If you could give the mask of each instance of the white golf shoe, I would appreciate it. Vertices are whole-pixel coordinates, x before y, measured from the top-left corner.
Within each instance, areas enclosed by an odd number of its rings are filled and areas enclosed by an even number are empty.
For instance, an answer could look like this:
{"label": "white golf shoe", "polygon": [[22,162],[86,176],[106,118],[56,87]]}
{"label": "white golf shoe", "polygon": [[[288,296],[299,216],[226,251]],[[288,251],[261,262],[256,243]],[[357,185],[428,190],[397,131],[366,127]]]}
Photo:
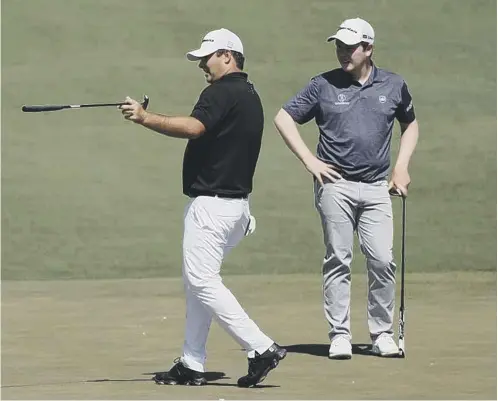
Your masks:
{"label": "white golf shoe", "polygon": [[351,343],[347,337],[340,335],[336,335],[332,341],[329,350],[329,359],[339,359],[343,360],[347,359],[351,359],[352,355],[352,348]]}
{"label": "white golf shoe", "polygon": [[372,353],[379,356],[386,357],[390,357],[397,356],[399,352],[398,346],[396,344],[394,340],[391,335],[385,334],[381,334],[373,343],[372,349]]}

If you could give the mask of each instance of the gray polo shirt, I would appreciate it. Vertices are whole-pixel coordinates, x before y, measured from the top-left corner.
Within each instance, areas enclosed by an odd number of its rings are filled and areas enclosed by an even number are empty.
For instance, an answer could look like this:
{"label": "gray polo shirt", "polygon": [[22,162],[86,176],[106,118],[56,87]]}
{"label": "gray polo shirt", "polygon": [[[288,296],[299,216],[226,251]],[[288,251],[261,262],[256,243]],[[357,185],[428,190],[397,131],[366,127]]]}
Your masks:
{"label": "gray polo shirt", "polygon": [[298,124],[305,124],[314,118],[319,130],[319,141],[317,149],[317,158],[336,167],[342,174],[344,178],[357,181],[372,182],[387,178],[390,165],[390,151],[392,131],[395,117],[401,123],[410,123],[416,119],[411,97],[404,79],[398,75],[379,68],[373,65],[373,69],[367,81],[363,86],[342,69],[335,69],[313,77],[307,86],[282,107]]}

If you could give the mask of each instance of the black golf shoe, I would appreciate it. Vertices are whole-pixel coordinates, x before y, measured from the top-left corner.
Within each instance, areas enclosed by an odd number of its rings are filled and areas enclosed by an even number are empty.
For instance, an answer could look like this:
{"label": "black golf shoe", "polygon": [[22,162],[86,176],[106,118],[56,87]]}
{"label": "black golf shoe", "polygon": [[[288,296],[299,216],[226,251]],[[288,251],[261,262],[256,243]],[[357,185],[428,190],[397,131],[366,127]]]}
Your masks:
{"label": "black golf shoe", "polygon": [[203,374],[203,373],[195,371],[186,367],[182,362],[180,358],[174,360],[175,364],[168,372],[164,372],[156,373],[153,379],[157,384],[164,385],[184,385],[201,386],[206,384],[207,382]]}
{"label": "black golf shoe", "polygon": [[253,387],[264,380],[270,371],[278,366],[280,360],[284,359],[287,353],[286,349],[279,347],[275,342],[270,348],[261,355],[256,352],[255,358],[248,358],[248,374],[240,378],[237,383],[239,387]]}

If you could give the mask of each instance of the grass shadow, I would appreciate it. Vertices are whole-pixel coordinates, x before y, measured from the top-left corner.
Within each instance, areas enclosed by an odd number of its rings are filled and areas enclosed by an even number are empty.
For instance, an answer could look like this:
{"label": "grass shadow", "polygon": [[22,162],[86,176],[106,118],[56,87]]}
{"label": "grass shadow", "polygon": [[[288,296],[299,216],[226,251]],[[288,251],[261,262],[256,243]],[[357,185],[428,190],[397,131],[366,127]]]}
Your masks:
{"label": "grass shadow", "polygon": [[329,345],[327,344],[295,344],[293,345],[283,345],[282,348],[286,349],[288,353],[306,354],[315,356],[328,357],[328,353]]}
{"label": "grass shadow", "polygon": [[81,382],[88,383],[93,383],[112,382],[132,382],[147,381],[151,381],[151,379],[142,378],[124,379],[122,379],[102,378],[104,379],[97,379],[85,380]]}
{"label": "grass shadow", "polygon": [[[231,377],[225,376],[227,375],[223,372],[211,371],[213,372],[205,372],[204,375],[205,379],[209,382],[211,382],[223,379],[231,379]],[[147,375],[151,376],[150,381],[154,375],[163,373],[167,373],[167,371],[159,371],[157,372],[147,373],[143,373],[143,375]],[[149,380],[147,379],[142,379],[145,380]]]}
{"label": "grass shadow", "polygon": [[[213,371],[211,372],[205,372],[204,375],[208,383],[206,384],[207,386],[228,387],[239,387],[234,383],[219,383],[216,381],[223,379],[231,379],[231,377],[226,376],[225,372],[219,372]],[[266,385],[260,384],[254,387],[259,389],[266,388],[276,388],[281,386],[273,385]],[[149,375],[151,376],[162,373],[167,373],[165,372],[155,372],[151,373],[143,373],[143,375]],[[142,379],[145,380],[153,380],[152,379]]]}
{"label": "grass shadow", "polygon": [[[296,344],[292,345],[286,345],[281,347],[285,348],[289,353],[295,353],[304,354],[323,357],[328,357],[329,353],[329,348],[330,344]],[[357,343],[359,344],[352,344],[352,353],[355,355],[359,355],[370,356],[374,355],[372,352],[372,344]]]}
{"label": "grass shadow", "polygon": [[[208,382],[207,385],[208,386],[230,387],[238,387],[238,385],[233,383],[222,383],[212,382]],[[278,388],[281,386],[275,385],[267,385],[259,384],[253,387],[253,388],[257,389],[270,388]]]}
{"label": "grass shadow", "polygon": [[[153,381],[152,378],[154,375],[162,372],[154,372],[152,373],[144,373],[141,375],[149,375],[151,378],[132,378],[128,379],[110,378],[102,378],[82,380],[65,381],[55,382],[33,383],[29,383],[10,385],[2,385],[0,388],[8,388],[31,387],[43,386],[58,385],[70,384],[93,383],[120,382],[140,382]],[[210,385],[231,386],[231,384],[217,383],[211,383],[218,380],[223,379],[232,379],[226,376],[224,372],[214,372],[206,372],[204,375],[206,379]]]}
{"label": "grass shadow", "polygon": [[133,382],[146,381],[150,381],[151,379],[142,378],[122,379],[101,378],[101,379],[76,380],[68,381],[47,382],[33,383],[29,383],[9,385],[1,385],[0,388],[15,388],[30,387],[49,386],[60,385],[73,384],[92,383],[115,382]]}

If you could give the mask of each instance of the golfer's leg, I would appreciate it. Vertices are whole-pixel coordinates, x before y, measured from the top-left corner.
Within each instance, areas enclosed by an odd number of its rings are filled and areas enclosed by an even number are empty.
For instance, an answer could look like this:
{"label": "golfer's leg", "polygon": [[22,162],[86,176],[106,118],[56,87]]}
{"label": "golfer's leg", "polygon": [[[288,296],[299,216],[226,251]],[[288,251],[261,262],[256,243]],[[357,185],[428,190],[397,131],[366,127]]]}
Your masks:
{"label": "golfer's leg", "polygon": [[244,237],[250,221],[250,210],[248,201],[243,201],[241,218],[235,224],[229,234],[225,245],[223,251],[223,258],[227,257],[230,252],[237,246]]}
{"label": "golfer's leg", "polygon": [[392,250],[393,244],[393,223],[391,201],[388,191],[386,182],[371,184],[365,184],[364,195],[365,205],[358,219],[358,231],[361,248],[367,259],[368,281],[368,323],[371,337],[373,341],[382,333],[393,335],[393,322],[395,302],[395,274],[396,266],[394,262]]}
{"label": "golfer's leg", "polygon": [[237,200],[227,201],[217,198],[209,198],[199,197],[193,204],[194,210],[192,223],[188,228],[188,233],[185,237],[184,244],[184,270],[185,278],[193,294],[229,334],[246,350],[262,353],[272,345],[273,341],[261,332],[258,326],[251,320],[233,295],[223,284],[220,274],[221,265],[229,237],[243,216],[245,206]]}
{"label": "golfer's leg", "polygon": [[[242,239],[244,239],[247,228],[250,221],[250,211],[248,202],[244,202],[244,210],[243,214],[241,218],[235,225],[231,231],[228,237],[227,242],[224,249],[223,257],[225,258],[238,244]],[[255,346],[247,349],[250,357],[254,356],[252,351],[257,351],[261,354],[273,344],[273,340],[272,340],[264,335],[265,340],[263,341],[263,345]]]}
{"label": "golfer's leg", "polygon": [[[200,372],[204,372],[204,365],[206,358],[206,345],[212,318],[211,314],[194,295],[191,291],[185,276],[185,265],[183,271],[184,284],[186,300],[186,313],[185,334],[182,359],[183,363],[189,368]],[[184,220],[184,243],[190,241],[187,237],[192,232],[193,218],[194,220],[192,202],[191,200],[185,209]]]}
{"label": "golfer's leg", "polygon": [[204,372],[204,366],[206,358],[206,345],[212,318],[211,314],[195,296],[187,285],[185,285],[186,305],[185,341],[184,339],[182,360],[186,366],[195,371]]}
{"label": "golfer's leg", "polygon": [[324,306],[325,315],[330,327],[329,336],[331,340],[338,335],[343,335],[351,341],[350,316],[351,263],[354,238],[355,218],[355,183],[341,180],[333,184],[328,182],[322,187],[316,187],[316,206],[320,214],[322,225],[326,252],[323,262],[323,284]]}

